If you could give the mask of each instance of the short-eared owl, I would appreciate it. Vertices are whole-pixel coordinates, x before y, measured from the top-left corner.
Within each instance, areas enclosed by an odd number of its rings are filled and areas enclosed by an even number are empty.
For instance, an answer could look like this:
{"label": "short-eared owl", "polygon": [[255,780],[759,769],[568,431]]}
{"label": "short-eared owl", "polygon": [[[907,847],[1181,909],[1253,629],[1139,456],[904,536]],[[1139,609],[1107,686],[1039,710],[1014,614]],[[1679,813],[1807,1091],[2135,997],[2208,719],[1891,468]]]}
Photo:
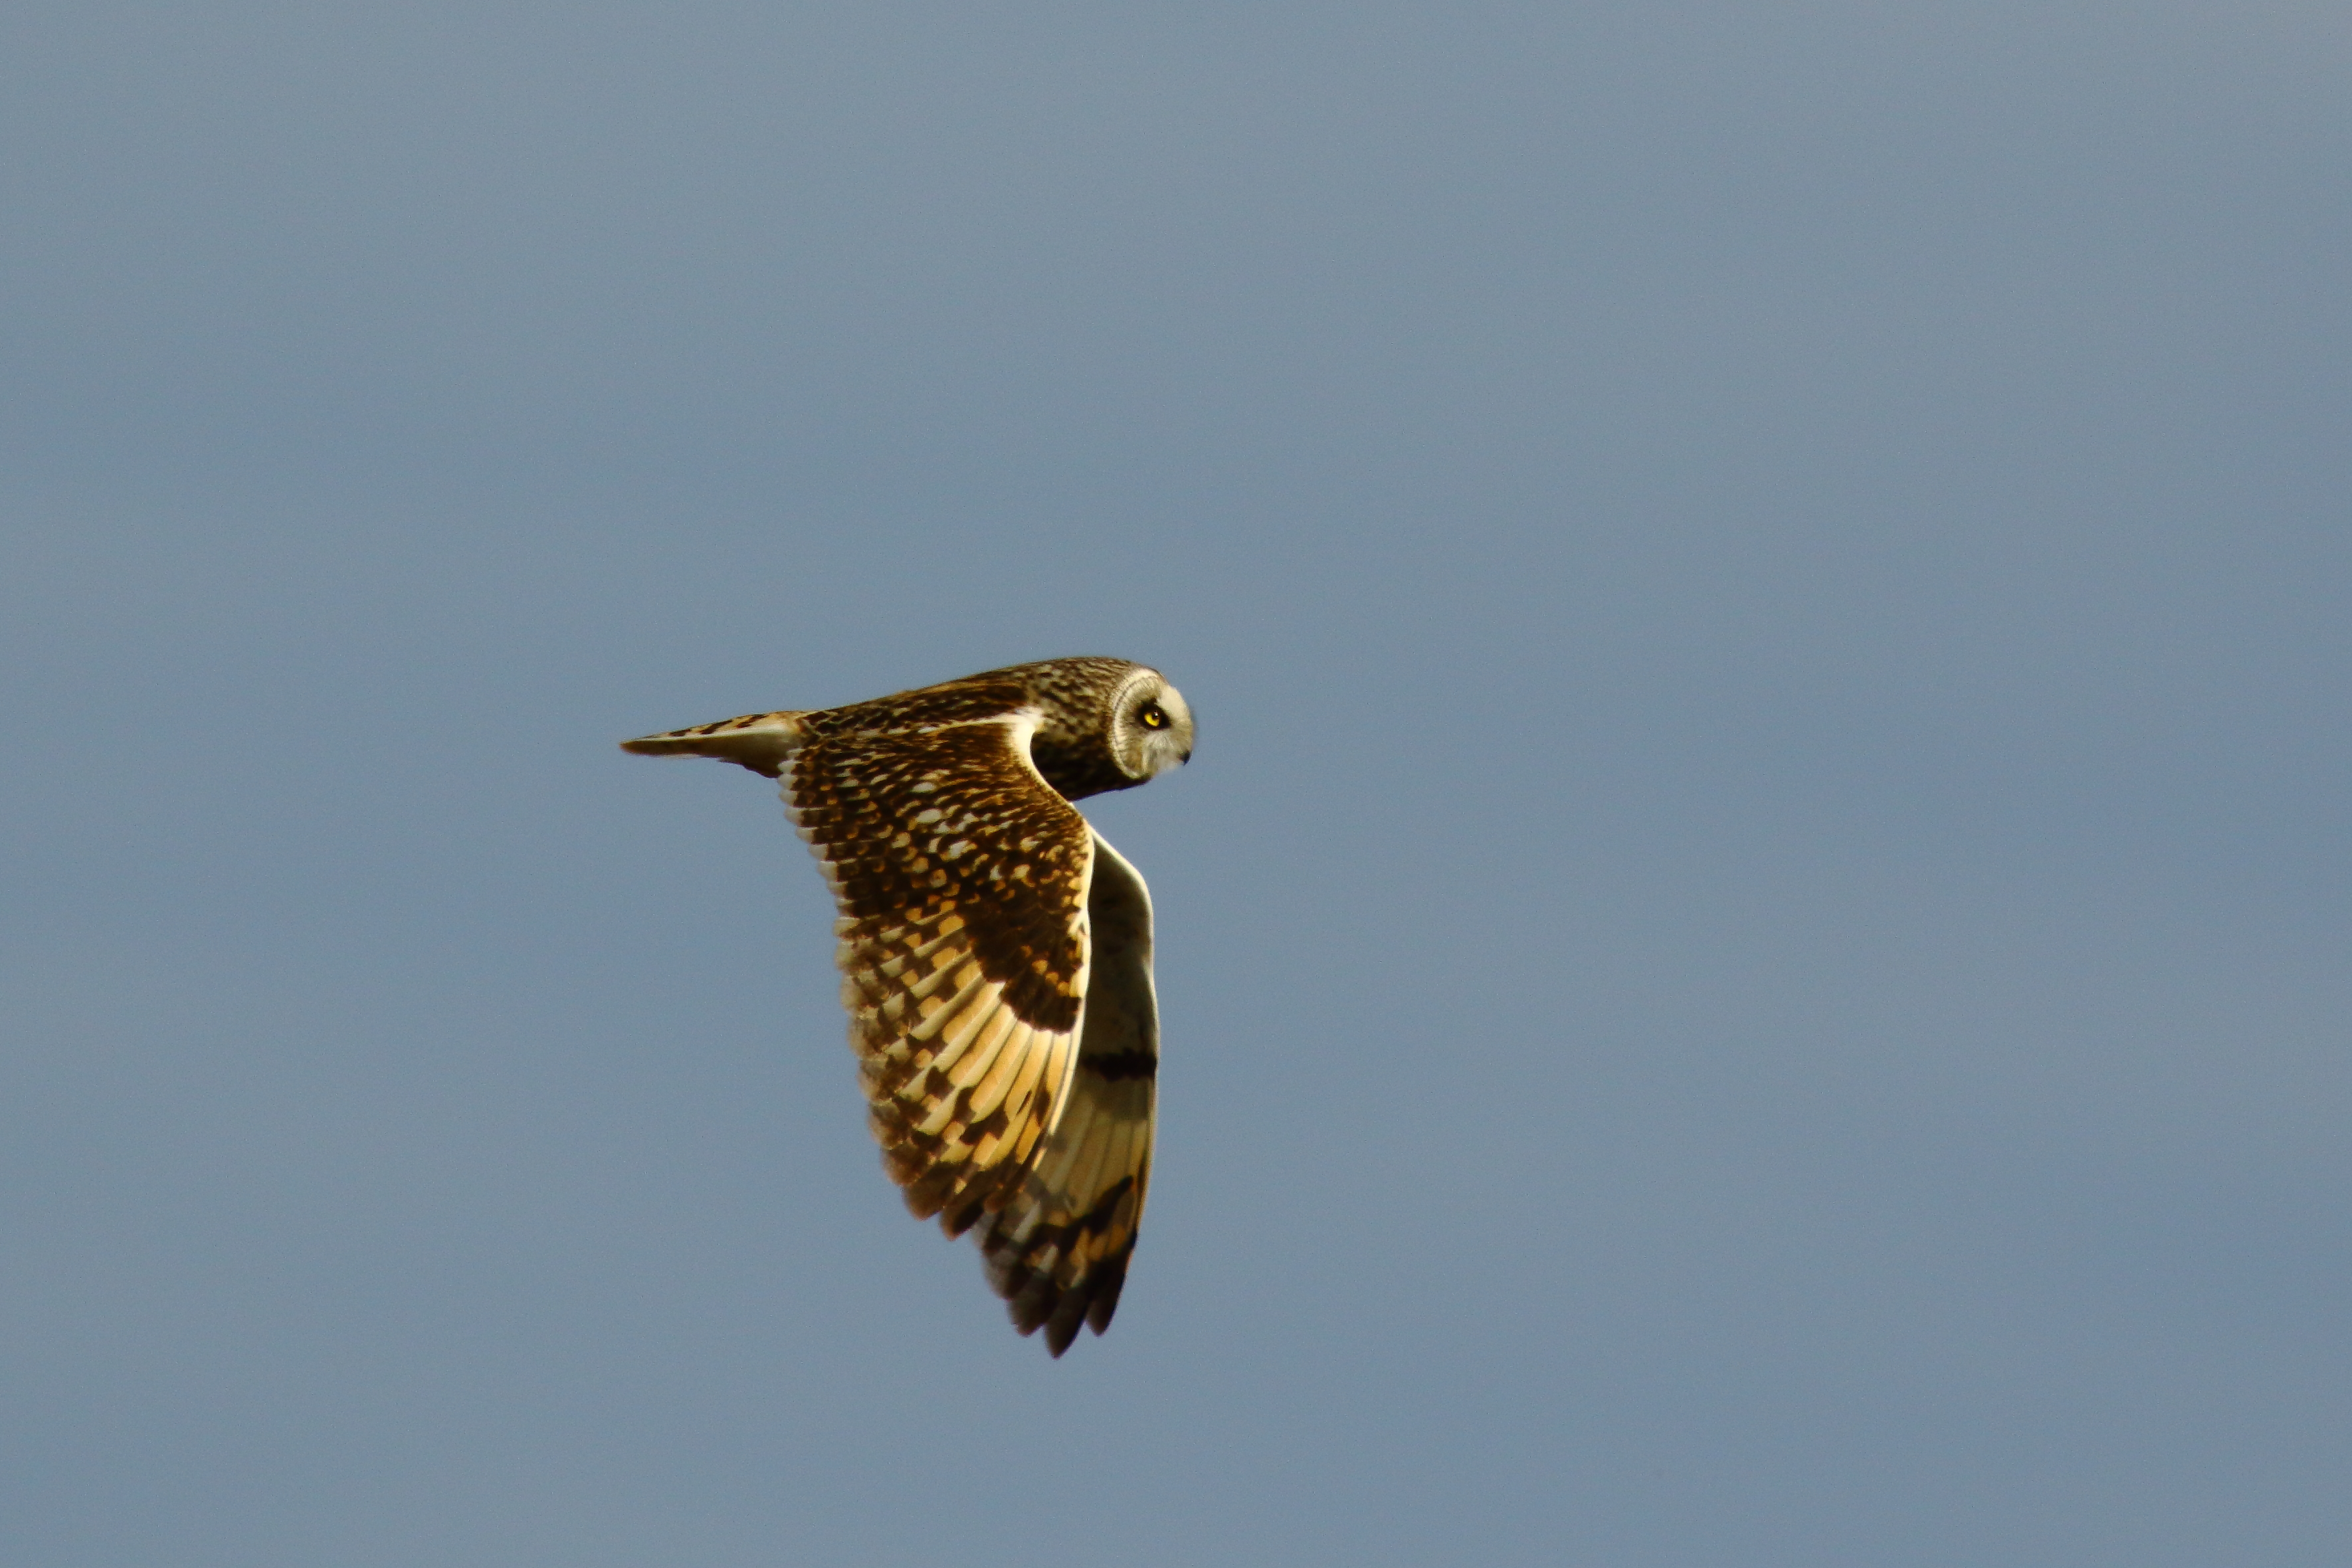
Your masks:
{"label": "short-eared owl", "polygon": [[1042,1327],[1057,1358],[1085,1323],[1102,1333],[1118,1301],[1145,1200],[1152,1144],[1158,1036],[1150,897],[1142,877],[1069,804],[1090,795],[1136,786],[1190,758],[1195,726],[1184,700],[1156,670],[1118,659],[1075,658],[1016,666],[837,709],[752,714],[622,742],[633,753],[719,757],[779,780],[789,816],[814,852],[839,905],[837,961],[873,1131],[910,1210],[955,1236],[975,1228],[989,1278],[1023,1335]]}

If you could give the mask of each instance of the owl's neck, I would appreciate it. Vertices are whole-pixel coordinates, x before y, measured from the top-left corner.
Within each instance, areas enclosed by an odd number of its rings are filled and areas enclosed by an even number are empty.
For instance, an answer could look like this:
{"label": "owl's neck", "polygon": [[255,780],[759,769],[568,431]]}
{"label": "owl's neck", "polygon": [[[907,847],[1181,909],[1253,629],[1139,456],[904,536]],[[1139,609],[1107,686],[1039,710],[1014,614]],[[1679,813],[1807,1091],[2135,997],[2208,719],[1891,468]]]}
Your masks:
{"label": "owl's neck", "polygon": [[1127,776],[1117,765],[1107,745],[1098,739],[1087,739],[1069,743],[1041,732],[1031,739],[1031,759],[1043,778],[1059,794],[1068,800],[1133,787],[1143,781]]}

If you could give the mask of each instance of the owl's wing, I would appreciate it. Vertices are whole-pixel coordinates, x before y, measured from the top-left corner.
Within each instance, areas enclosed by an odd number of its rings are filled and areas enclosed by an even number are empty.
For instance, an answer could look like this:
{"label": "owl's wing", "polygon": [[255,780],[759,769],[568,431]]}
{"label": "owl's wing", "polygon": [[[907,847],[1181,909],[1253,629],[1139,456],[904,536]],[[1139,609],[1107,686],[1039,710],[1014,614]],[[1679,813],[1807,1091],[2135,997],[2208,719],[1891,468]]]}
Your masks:
{"label": "owl's wing", "polygon": [[1024,1335],[1043,1326],[1051,1353],[1058,1358],[1086,1322],[1099,1335],[1110,1323],[1125,1279],[1147,1194],[1154,1125],[1159,1029],[1151,965],[1152,921],[1148,888],[1136,869],[1097,834],[1093,836],[1094,866],[1088,904],[1094,952],[1076,1072],[1057,1124],[1008,1200],[992,1208],[979,1238],[992,1283],[1007,1300],[1014,1324]]}
{"label": "owl's wing", "polygon": [[851,734],[809,740],[782,765],[782,793],[795,826],[814,850],[835,896],[844,1001],[886,1167],[918,1217],[937,1216],[951,1237],[1008,1201],[1066,1106],[1088,976],[1087,892],[1096,858],[1088,825],[1036,772],[1027,755],[1034,717],[1020,714],[898,735]]}

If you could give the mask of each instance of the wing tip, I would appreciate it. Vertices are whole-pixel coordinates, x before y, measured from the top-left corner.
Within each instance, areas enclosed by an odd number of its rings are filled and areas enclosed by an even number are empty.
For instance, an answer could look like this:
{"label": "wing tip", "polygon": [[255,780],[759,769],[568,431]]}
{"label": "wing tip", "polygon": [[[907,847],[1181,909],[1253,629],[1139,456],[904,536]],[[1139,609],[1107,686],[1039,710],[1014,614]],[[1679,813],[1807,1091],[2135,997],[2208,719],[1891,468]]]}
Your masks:
{"label": "wing tip", "polygon": [[1116,1313],[1133,1251],[1133,1239],[1114,1254],[1104,1258],[1066,1284],[1056,1283],[1051,1267],[1031,1270],[1016,1258],[999,1271],[992,1268],[992,1282],[1005,1294],[1007,1314],[1016,1331],[1026,1338],[1045,1330],[1045,1343],[1051,1356],[1058,1360],[1076,1340],[1082,1328],[1090,1329],[1098,1337],[1106,1333]]}

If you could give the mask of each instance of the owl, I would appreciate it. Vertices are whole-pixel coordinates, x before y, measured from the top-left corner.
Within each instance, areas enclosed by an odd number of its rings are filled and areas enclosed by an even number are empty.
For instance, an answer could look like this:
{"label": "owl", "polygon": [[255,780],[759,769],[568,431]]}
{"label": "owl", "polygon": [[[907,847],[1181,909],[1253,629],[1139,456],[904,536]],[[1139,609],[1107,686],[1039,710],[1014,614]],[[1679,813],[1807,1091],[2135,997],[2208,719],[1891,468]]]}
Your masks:
{"label": "owl", "polygon": [[1158,1037],[1150,900],[1143,879],[1071,805],[1085,796],[1137,786],[1191,758],[1195,725],[1184,698],[1154,668],[1103,657],[1023,664],[835,709],[753,714],[621,742],[631,753],[717,757],[779,780],[788,816],[816,857],[837,903],[837,955],[852,1044],[886,1170],[918,1218],[936,1218],[949,1237],[974,1234],[991,1282],[1024,1336],[1041,1329],[1057,1359],[1085,1324],[1104,1332],[1119,1300],[1146,1197],[1154,1122]]}

